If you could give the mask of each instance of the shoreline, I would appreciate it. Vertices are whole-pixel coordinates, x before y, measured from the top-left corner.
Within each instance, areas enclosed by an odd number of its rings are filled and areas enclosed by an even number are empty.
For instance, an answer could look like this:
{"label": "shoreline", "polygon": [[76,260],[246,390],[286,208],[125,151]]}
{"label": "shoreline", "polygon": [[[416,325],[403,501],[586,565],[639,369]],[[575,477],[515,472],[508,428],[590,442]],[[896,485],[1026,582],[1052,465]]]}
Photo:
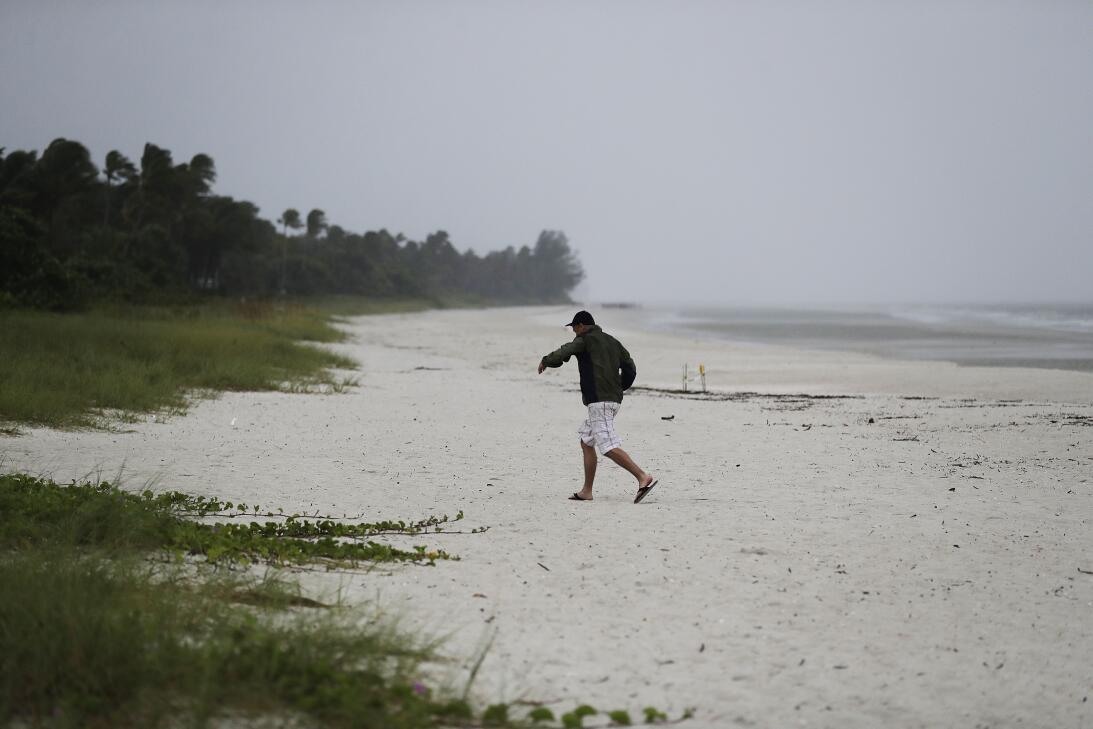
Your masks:
{"label": "shoreline", "polygon": [[[874,355],[893,360],[949,362],[963,366],[990,367],[1015,367],[1093,372],[1093,320],[1064,320],[1033,325],[1031,317],[990,318],[991,309],[974,318],[963,309],[953,309],[949,319],[936,315],[893,314],[889,307],[831,309],[676,307],[637,307],[624,310],[633,321],[645,318],[640,328],[661,333],[683,332],[739,344],[784,346],[799,350],[849,352]],[[1084,313],[1088,307],[1075,307]]]}
{"label": "shoreline", "polygon": [[[637,359],[639,386],[674,390],[682,362],[707,364],[711,390],[740,396],[719,401],[640,390],[627,395],[617,424],[626,450],[661,483],[640,506],[633,505],[633,479],[602,458],[593,503],[566,501],[581,473],[575,430],[583,416],[574,364],[536,376],[538,357],[572,337],[562,326],[574,307],[524,307],[368,316],[346,320],[350,341],[327,347],[360,363],[358,386],[341,395],[231,393],[193,403],[187,415],[132,423],[130,432],[28,430],[21,438],[0,438],[5,467],[55,475],[58,481],[123,465],[130,489],[152,481],[166,488],[311,512],[409,518],[465,512],[467,527],[490,526],[482,535],[430,534],[430,545],[461,555],[458,563],[346,575],[307,573],[301,579],[315,594],[341,589],[350,603],[372,602],[413,629],[446,637],[445,653],[468,659],[492,637],[475,689],[493,700],[540,699],[556,710],[584,703],[637,710],[651,704],[674,716],[697,706],[693,727],[814,725],[847,727],[1045,724],[1073,726],[1093,721],[1092,625],[1086,618],[1093,599],[1093,542],[1093,373],[1012,368],[963,368],[947,363],[893,361],[853,353],[808,352],[641,331],[611,310],[600,317]],[[458,684],[471,664],[437,667]]]}

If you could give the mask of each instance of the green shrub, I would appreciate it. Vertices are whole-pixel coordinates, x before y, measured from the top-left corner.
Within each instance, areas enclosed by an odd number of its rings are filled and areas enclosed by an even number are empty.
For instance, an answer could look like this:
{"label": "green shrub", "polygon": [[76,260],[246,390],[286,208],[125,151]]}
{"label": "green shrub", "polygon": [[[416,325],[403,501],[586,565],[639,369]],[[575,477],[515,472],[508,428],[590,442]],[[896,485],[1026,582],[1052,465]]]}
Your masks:
{"label": "green shrub", "polygon": [[608,712],[608,716],[613,725],[624,726],[632,726],[632,721],[629,713],[624,710],[616,710],[614,711]]}

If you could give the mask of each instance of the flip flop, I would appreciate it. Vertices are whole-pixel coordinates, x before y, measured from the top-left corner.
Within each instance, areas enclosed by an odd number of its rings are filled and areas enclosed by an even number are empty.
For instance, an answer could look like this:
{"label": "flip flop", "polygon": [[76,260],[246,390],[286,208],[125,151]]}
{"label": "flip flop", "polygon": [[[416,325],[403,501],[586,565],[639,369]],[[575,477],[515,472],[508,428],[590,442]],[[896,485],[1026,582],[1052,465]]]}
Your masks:
{"label": "flip flop", "polygon": [[581,501],[587,501],[593,499],[587,499],[579,496],[578,492],[574,492],[574,494],[567,498],[570,500]]}
{"label": "flip flop", "polygon": [[647,486],[643,487],[639,489],[634,501],[635,504],[641,502],[645,497],[657,484],[659,480],[654,480]]}

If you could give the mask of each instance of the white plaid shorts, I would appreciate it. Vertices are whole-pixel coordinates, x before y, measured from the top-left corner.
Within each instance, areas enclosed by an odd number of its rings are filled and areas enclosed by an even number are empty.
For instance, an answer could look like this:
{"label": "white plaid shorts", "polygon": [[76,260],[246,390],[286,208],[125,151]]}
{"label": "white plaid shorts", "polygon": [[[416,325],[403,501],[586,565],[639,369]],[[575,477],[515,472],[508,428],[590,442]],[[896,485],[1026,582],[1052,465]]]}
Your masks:
{"label": "white plaid shorts", "polygon": [[606,401],[592,403],[587,406],[588,416],[579,428],[578,433],[582,443],[590,446],[594,444],[601,455],[621,446],[621,440],[614,428],[614,420],[620,408],[620,403]]}

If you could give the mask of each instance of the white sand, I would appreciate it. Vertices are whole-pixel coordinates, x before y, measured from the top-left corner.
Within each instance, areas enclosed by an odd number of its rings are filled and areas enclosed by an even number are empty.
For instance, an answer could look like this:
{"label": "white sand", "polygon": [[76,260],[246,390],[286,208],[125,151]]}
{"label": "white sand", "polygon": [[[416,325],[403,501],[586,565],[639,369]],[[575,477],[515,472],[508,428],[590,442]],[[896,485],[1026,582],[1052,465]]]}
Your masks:
{"label": "white sand", "polygon": [[634,483],[622,470],[603,459],[593,504],[566,501],[582,476],[575,430],[582,417],[575,362],[537,377],[538,357],[567,340],[568,308],[431,312],[353,320],[354,343],[337,347],[361,361],[360,387],[345,395],[230,394],[196,403],[188,414],[114,433],[36,431],[0,441],[4,467],[68,478],[118,473],[135,489],[156,478],[159,486],[273,506],[406,519],[465,511],[467,527],[489,525],[486,534],[395,538],[394,544],[427,543],[460,554],[463,561],[355,575],[308,576],[316,589],[343,584],[351,600],[372,599],[429,631],[451,633],[446,652],[464,658],[497,632],[476,684],[482,697],[546,699],[563,710],[585,701],[605,709],[656,706],[676,715],[690,705],[699,712],[690,726],[1093,727],[1093,620],[1093,573],[1093,508],[1093,429],[1071,418],[1093,415],[1093,374],[895,362],[851,354],[802,352],[641,333],[628,325],[632,312],[603,312],[604,327],[623,338],[638,363],[638,385],[677,388],[680,364],[705,362],[715,391],[865,395],[860,399],[700,401],[639,392],[627,397],[618,424],[627,451],[662,482],[643,505],[632,506]]}

